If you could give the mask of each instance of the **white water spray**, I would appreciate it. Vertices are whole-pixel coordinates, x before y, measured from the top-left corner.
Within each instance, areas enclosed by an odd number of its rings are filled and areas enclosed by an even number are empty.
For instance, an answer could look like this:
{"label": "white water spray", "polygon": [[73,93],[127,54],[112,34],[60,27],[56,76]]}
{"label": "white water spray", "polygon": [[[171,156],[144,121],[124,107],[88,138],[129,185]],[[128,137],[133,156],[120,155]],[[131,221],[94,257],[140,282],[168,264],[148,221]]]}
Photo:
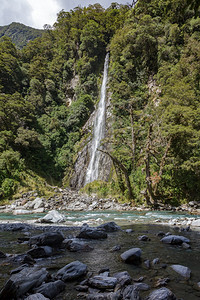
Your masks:
{"label": "white water spray", "polygon": [[87,169],[85,183],[86,184],[98,179],[99,171],[99,167],[101,152],[96,149],[100,149],[101,142],[102,140],[105,136],[105,132],[106,112],[106,88],[108,72],[109,58],[109,54],[107,53],[105,60],[104,67],[103,82],[102,82],[100,99],[97,110],[95,114],[94,123],[94,130],[92,142],[91,158]]}

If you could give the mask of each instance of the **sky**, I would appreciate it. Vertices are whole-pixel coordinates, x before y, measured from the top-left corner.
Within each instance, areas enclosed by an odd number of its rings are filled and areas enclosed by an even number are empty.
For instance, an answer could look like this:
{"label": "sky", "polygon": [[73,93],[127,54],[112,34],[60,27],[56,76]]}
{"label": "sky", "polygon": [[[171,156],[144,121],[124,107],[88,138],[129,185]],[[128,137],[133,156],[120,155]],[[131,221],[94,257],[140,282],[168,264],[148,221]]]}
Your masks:
{"label": "sky", "polygon": [[41,29],[43,28],[44,24],[50,24],[51,26],[55,23],[57,18],[57,15],[63,8],[66,12],[78,6],[87,6],[90,4],[100,3],[103,7],[107,8],[113,2],[117,2],[123,4],[131,3],[131,1],[125,0],[117,0],[119,1],[113,0],[86,0],[82,1],[78,0],[0,0],[0,26],[8,25],[13,22],[17,22],[22,23],[28,26]]}

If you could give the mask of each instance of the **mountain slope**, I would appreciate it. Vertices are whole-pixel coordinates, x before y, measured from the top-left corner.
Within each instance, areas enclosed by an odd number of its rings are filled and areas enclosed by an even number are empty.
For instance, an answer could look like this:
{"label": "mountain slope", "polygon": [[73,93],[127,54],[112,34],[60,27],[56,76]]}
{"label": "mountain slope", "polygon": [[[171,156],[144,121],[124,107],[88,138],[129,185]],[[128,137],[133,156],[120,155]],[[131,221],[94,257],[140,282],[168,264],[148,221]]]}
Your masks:
{"label": "mountain slope", "polygon": [[17,48],[22,49],[29,41],[41,36],[43,31],[44,30],[35,29],[33,28],[20,23],[14,22],[10,24],[5,26],[0,26],[0,37],[5,36],[6,36],[10,37],[12,41],[16,46]]}

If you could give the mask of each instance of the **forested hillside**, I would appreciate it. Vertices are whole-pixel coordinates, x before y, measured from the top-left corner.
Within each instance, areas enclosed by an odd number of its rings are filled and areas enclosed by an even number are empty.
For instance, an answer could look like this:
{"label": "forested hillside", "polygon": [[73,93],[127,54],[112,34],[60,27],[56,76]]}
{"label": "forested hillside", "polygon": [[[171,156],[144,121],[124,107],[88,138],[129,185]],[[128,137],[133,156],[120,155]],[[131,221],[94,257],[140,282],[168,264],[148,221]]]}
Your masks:
{"label": "forested hillside", "polygon": [[26,46],[28,42],[33,40],[38,37],[42,36],[43,30],[35,29],[20,23],[14,22],[10,24],[5,26],[0,26],[0,37],[6,36],[11,38],[12,41],[18,49],[22,49],[25,45]]}
{"label": "forested hillside", "polygon": [[84,189],[92,191],[98,188],[104,196],[110,194],[139,203],[150,203],[154,205],[159,201],[176,204],[193,199],[199,199],[200,191],[200,104],[200,22],[198,1],[181,0],[151,1],[138,0],[134,7],[114,3],[106,10],[97,4],[82,8],[77,7],[69,12],[61,11],[53,28],[46,29],[44,35],[30,42],[19,52],[8,38],[2,37],[0,41],[0,151],[0,188],[1,199],[11,196],[22,188],[36,188],[40,191],[43,180],[51,184],[67,182],[69,174],[79,147],[79,142],[87,133],[82,129],[93,111],[98,99],[104,61],[106,52],[110,51],[109,84],[109,92],[111,96],[112,118],[112,129],[109,136],[104,142],[110,144],[111,151],[107,153],[113,161],[113,171],[109,183],[92,183]]}

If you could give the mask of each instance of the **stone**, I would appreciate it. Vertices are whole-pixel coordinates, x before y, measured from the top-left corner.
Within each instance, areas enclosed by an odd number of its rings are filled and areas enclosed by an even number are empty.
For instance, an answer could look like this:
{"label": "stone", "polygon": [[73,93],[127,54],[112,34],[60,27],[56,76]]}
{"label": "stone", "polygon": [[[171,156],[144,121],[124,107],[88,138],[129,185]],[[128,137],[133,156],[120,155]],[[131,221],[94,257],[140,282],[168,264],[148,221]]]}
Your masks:
{"label": "stone", "polygon": [[137,264],[141,262],[141,256],[142,252],[140,248],[133,248],[131,249],[130,249],[121,254],[121,258],[124,262],[129,263]]}
{"label": "stone", "polygon": [[121,250],[121,246],[119,245],[114,245],[116,246],[112,247],[110,251],[113,252]]}
{"label": "stone", "polygon": [[116,286],[117,282],[117,278],[113,277],[96,276],[95,276],[89,279],[89,285],[92,287],[100,289],[112,289]]}
{"label": "stone", "polygon": [[93,293],[86,296],[86,300],[117,300],[121,299],[121,296],[119,290],[118,292],[104,293]]}
{"label": "stone", "polygon": [[139,235],[138,240],[143,241],[147,241],[151,240],[147,237],[149,236],[143,235],[141,236],[140,237]]}
{"label": "stone", "polygon": [[168,278],[160,278],[156,281],[155,286],[156,287],[161,287],[167,285],[170,280],[170,278],[166,277]]}
{"label": "stone", "polygon": [[101,229],[102,229],[107,232],[113,232],[121,230],[121,228],[114,222],[110,222],[100,225],[96,228]]}
{"label": "stone", "polygon": [[191,270],[187,267],[180,265],[171,265],[171,268],[176,272],[182,276],[187,279],[189,279],[191,274]]}
{"label": "stone", "polygon": [[165,235],[165,233],[163,231],[159,231],[156,235],[159,237],[164,237]]}
{"label": "stone", "polygon": [[150,260],[145,260],[144,263],[145,266],[148,270],[150,267]]}
{"label": "stone", "polygon": [[65,281],[69,281],[74,280],[86,274],[87,272],[87,266],[79,261],[75,261],[69,264],[68,264],[59,270],[56,275],[57,278],[62,280]]}
{"label": "stone", "polygon": [[129,285],[124,289],[123,294],[123,300],[140,300],[140,298],[138,290],[136,289],[134,285]]}
{"label": "stone", "polygon": [[18,215],[31,214],[32,212],[32,211],[24,209],[16,209],[13,211],[13,215]]}
{"label": "stone", "polygon": [[8,257],[5,255],[7,254],[4,254],[1,250],[0,253],[0,259]]}
{"label": "stone", "polygon": [[165,237],[161,239],[161,242],[174,245],[180,245],[184,242],[186,243],[190,243],[190,240],[182,236],[172,235],[168,235],[170,236],[165,236]]}
{"label": "stone", "polygon": [[126,229],[125,232],[128,233],[132,233],[134,231],[131,229]]}
{"label": "stone", "polygon": [[131,284],[132,280],[132,279],[128,272],[126,271],[122,271],[124,272],[119,272],[114,274],[113,277],[117,278],[118,284],[120,284],[121,287]]}
{"label": "stone", "polygon": [[42,218],[41,218],[38,220],[42,223],[61,223],[66,221],[66,217],[58,212],[59,211],[53,210],[52,209],[49,213]]}
{"label": "stone", "polygon": [[44,268],[34,267],[28,268],[30,267],[25,267],[19,272],[12,275],[3,288],[0,293],[0,299],[2,300],[6,300],[14,298],[18,298],[17,299],[26,294],[29,290],[42,284],[43,281],[47,280],[48,276],[48,271]]}
{"label": "stone", "polygon": [[188,244],[184,242],[183,242],[181,246],[182,246],[183,249],[191,249],[191,246]]}
{"label": "stone", "polygon": [[55,248],[60,246],[64,239],[64,237],[62,233],[60,232],[47,232],[45,233],[31,237],[29,240],[29,244],[31,245],[44,246],[50,246]]}
{"label": "stone", "polygon": [[150,286],[148,284],[139,282],[138,283],[134,283],[134,285],[133,285],[136,290],[141,291],[146,291],[150,289]]}
{"label": "stone", "polygon": [[198,220],[193,220],[190,225],[190,226],[195,227],[200,227],[200,219],[196,219]]}
{"label": "stone", "polygon": [[154,260],[153,258],[152,264],[153,266],[160,263],[160,259],[159,258],[155,258]]}
{"label": "stone", "polygon": [[35,293],[37,294],[30,295],[23,300],[48,300],[50,299],[45,297],[41,294],[39,293]]}
{"label": "stone", "polygon": [[33,258],[38,258],[49,257],[53,255],[53,251],[52,247],[46,246],[42,246],[40,247],[34,247],[34,248],[29,250],[27,253],[29,255]]}
{"label": "stone", "polygon": [[54,298],[56,296],[62,292],[65,288],[65,283],[63,281],[59,280],[58,280],[54,282],[43,283],[42,285],[35,289],[33,290],[37,293],[40,293],[46,297],[50,299]]}
{"label": "stone", "polygon": [[165,287],[155,290],[152,292],[150,294],[146,299],[147,300],[176,300],[177,298],[175,296],[168,288]]}
{"label": "stone", "polygon": [[90,247],[87,243],[81,241],[75,240],[64,240],[63,243],[68,250],[72,252],[88,252],[93,250],[94,249],[91,245]]}
{"label": "stone", "polygon": [[104,230],[97,228],[87,227],[83,227],[80,232],[77,236],[77,238],[92,239],[103,239],[107,238],[107,234]]}

